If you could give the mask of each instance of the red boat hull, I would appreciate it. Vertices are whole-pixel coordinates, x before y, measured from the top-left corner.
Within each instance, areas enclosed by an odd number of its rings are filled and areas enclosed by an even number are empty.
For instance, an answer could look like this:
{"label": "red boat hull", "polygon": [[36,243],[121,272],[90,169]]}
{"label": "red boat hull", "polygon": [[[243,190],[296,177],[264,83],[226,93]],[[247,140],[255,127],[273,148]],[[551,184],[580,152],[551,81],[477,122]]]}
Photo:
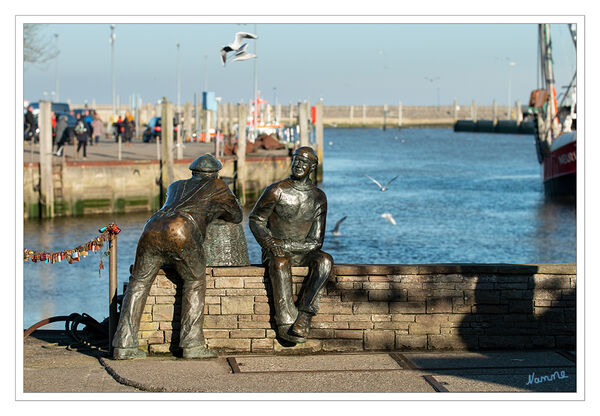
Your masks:
{"label": "red boat hull", "polygon": [[576,140],[573,140],[560,147],[553,150],[549,156],[544,159],[543,165],[544,187],[546,195],[550,197],[576,197]]}

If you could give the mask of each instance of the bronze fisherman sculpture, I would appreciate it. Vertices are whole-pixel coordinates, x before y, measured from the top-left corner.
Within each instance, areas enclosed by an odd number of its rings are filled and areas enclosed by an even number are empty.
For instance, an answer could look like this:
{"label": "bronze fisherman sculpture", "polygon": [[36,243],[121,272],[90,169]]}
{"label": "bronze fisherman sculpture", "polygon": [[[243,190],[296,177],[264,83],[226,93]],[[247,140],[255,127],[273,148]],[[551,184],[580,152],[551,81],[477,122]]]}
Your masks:
{"label": "bronze fisherman sculpture", "polygon": [[[327,209],[327,201],[324,192],[315,186],[310,178],[318,164],[318,157],[312,148],[305,146],[297,149],[293,155],[290,177],[275,183],[266,188],[250,215],[249,223],[251,231],[262,248],[262,261],[267,264],[273,291],[277,332],[280,338],[295,343],[304,343],[309,332],[311,318],[317,313],[320,291],[332,274],[333,260],[331,256],[321,250],[324,238]],[[302,293],[297,306],[293,302],[291,266],[309,266],[309,274],[303,285]]]}
{"label": "bronze fisherman sculpture", "polygon": [[239,224],[242,220],[242,212],[239,202],[226,184],[218,176],[218,172],[222,167],[221,163],[212,156],[207,154],[196,159],[189,167],[192,172],[191,178],[174,182],[168,187],[166,202],[163,207],[149,218],[138,242],[135,261],[127,290],[123,300],[120,317],[113,342],[113,358],[118,359],[126,359],[142,357],[146,355],[138,346],[137,336],[141,317],[150,288],[159,269],[166,265],[173,266],[183,281],[180,334],[179,346],[183,351],[183,358],[209,358],[217,355],[204,346],[203,326],[206,283],[205,279],[206,261],[202,245],[205,237],[208,224],[217,219]]}

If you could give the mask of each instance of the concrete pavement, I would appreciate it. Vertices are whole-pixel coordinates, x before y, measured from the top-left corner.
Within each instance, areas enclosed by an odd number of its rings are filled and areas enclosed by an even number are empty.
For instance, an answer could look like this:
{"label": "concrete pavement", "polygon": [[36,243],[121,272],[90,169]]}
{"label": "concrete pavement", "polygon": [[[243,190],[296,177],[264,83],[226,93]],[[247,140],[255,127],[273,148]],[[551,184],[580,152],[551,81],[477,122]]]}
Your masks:
{"label": "concrete pavement", "polygon": [[421,393],[466,392],[576,392],[576,373],[574,352],[557,351],[413,352],[377,352],[333,353],[325,355],[229,355],[222,352],[218,358],[206,360],[187,360],[166,356],[154,356],[143,359],[124,361],[113,361],[104,350],[72,345],[72,341],[61,331],[36,331],[24,341],[24,393],[43,392],[243,392],[291,393],[300,392],[394,393],[405,392]]}

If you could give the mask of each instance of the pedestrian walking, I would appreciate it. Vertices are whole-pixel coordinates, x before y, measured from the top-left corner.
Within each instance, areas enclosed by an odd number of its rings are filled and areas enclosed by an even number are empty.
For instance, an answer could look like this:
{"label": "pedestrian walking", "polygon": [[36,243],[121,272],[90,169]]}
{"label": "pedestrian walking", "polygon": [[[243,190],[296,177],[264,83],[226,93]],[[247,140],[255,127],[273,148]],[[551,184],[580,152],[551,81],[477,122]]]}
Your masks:
{"label": "pedestrian walking", "polygon": [[57,149],[54,155],[61,156],[64,148],[65,143],[67,142],[69,137],[68,133],[67,116],[63,114],[64,115],[60,115],[56,123],[56,130],[55,128],[56,136],[56,141]]}
{"label": "pedestrian walking", "polygon": [[83,118],[77,113],[77,120],[76,124],[74,128],[74,132],[78,142],[76,153],[79,158],[79,151],[83,146],[83,157],[84,161],[87,157],[86,150],[87,143],[89,139],[90,135],[89,129],[86,124]]}
{"label": "pedestrian walking", "polygon": [[92,126],[92,132],[94,140],[94,141],[97,145],[99,142],[100,137],[105,135],[105,129],[104,124],[100,118],[96,113],[92,122],[91,124]]}

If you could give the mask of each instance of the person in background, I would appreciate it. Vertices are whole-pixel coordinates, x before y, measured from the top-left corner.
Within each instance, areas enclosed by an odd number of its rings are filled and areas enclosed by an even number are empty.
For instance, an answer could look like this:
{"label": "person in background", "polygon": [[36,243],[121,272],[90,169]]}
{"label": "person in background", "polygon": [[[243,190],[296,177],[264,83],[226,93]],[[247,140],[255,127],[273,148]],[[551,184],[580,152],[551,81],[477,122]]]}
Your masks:
{"label": "person in background", "polygon": [[83,117],[78,113],[76,114],[77,121],[74,128],[74,132],[78,142],[78,144],[76,152],[78,157],[81,147],[83,147],[83,159],[85,160],[87,157],[86,150],[86,146],[89,139],[90,134],[89,129]]}
{"label": "person in background", "polygon": [[52,135],[52,142],[53,146],[56,142],[57,144],[56,133],[56,124],[57,122],[56,115],[52,110],[51,112],[51,117]]}
{"label": "person in background", "polygon": [[134,125],[132,116],[127,112],[125,116],[125,118],[122,124],[123,137],[125,141],[126,146],[130,146],[135,129],[135,125]]}
{"label": "person in background", "polygon": [[94,141],[97,145],[101,136],[104,136],[105,133],[105,129],[104,124],[100,118],[97,114],[94,114],[93,119],[91,123],[92,128],[92,132],[94,139]]}
{"label": "person in background", "polygon": [[24,135],[27,140],[36,138],[35,137],[35,131],[36,127],[35,118],[32,111],[33,107],[32,106],[28,106],[27,108],[27,112],[25,114],[24,131]]}
{"label": "person in background", "polygon": [[69,137],[68,133],[67,116],[65,115],[60,115],[56,124],[55,132],[56,134],[56,141],[57,149],[54,155],[57,156],[61,156],[64,148],[65,143],[67,142]]}

